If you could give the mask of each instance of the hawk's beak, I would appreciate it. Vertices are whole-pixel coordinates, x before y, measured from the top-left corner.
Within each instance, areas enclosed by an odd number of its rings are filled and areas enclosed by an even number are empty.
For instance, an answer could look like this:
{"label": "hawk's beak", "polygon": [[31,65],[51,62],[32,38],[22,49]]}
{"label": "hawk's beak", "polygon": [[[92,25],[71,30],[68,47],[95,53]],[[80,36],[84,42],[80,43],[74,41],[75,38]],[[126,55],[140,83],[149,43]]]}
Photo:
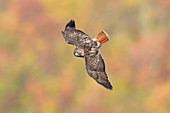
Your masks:
{"label": "hawk's beak", "polygon": [[107,43],[105,42],[109,41],[109,37],[107,33],[105,31],[101,31],[93,40],[97,42],[97,46],[100,48],[102,44]]}

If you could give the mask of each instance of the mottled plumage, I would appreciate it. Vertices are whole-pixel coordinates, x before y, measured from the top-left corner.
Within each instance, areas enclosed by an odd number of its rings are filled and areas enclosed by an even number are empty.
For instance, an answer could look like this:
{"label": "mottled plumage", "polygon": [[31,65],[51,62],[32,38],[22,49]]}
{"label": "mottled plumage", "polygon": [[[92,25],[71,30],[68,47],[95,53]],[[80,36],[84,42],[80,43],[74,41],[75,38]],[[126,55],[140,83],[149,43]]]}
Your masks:
{"label": "mottled plumage", "polygon": [[66,26],[64,31],[62,31],[62,34],[65,40],[68,44],[71,44],[77,47],[75,49],[74,51],[74,55],[77,57],[83,57],[85,59],[85,63],[87,72],[91,78],[92,77],[97,82],[102,85],[106,88],[108,89],[112,89],[112,86],[109,81],[107,75],[105,71],[105,64],[103,59],[99,51],[99,45],[98,45],[96,40],[91,39],[87,34],[75,28],[75,24],[74,20],[71,20]]}

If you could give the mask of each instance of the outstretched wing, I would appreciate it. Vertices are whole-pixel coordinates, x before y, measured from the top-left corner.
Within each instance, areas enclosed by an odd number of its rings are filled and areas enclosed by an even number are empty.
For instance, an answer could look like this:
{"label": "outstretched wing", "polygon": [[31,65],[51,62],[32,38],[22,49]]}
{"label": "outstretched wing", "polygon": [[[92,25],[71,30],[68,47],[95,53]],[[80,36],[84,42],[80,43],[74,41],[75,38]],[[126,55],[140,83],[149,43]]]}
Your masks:
{"label": "outstretched wing", "polygon": [[106,88],[111,90],[112,89],[112,85],[110,83],[108,79],[108,77],[105,71],[105,64],[103,59],[100,53],[98,51],[97,55],[93,56],[85,56],[85,61],[87,73],[89,74],[89,76],[93,78],[97,82],[102,85]]}
{"label": "outstretched wing", "polygon": [[76,21],[72,20],[71,21],[67,23],[64,31],[62,31],[62,34],[65,40],[68,44],[71,44],[76,46],[80,43],[81,39],[85,38],[86,37],[90,37],[88,35],[80,30],[77,30],[75,27],[75,22]]}

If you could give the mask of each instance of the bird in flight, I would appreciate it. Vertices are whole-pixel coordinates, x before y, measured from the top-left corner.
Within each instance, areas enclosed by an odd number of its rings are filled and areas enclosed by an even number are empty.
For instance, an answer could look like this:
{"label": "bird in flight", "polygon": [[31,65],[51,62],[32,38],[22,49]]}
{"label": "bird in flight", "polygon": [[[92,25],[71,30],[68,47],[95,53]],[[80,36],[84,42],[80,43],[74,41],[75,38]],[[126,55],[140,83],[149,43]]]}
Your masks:
{"label": "bird in flight", "polygon": [[99,51],[99,49],[103,43],[107,42],[109,39],[108,35],[106,32],[102,31],[93,39],[88,35],[82,31],[75,28],[75,22],[76,21],[72,20],[66,24],[64,31],[62,31],[62,34],[66,42],[69,44],[76,46],[75,50],[74,51],[74,55],[77,57],[81,57],[85,59],[85,62],[86,70],[89,76],[93,78],[96,82],[100,84],[106,88],[112,90],[112,86],[108,79],[107,72],[106,74],[105,68],[105,64],[103,59]]}

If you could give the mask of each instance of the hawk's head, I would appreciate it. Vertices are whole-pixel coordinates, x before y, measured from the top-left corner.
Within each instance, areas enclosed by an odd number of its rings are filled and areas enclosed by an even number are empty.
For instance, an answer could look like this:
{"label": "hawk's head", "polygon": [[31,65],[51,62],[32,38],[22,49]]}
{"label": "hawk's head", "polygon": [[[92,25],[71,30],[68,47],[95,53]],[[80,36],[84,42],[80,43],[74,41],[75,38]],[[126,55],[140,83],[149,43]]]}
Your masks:
{"label": "hawk's head", "polygon": [[84,57],[84,50],[80,48],[76,48],[74,51],[74,55],[77,57]]}

